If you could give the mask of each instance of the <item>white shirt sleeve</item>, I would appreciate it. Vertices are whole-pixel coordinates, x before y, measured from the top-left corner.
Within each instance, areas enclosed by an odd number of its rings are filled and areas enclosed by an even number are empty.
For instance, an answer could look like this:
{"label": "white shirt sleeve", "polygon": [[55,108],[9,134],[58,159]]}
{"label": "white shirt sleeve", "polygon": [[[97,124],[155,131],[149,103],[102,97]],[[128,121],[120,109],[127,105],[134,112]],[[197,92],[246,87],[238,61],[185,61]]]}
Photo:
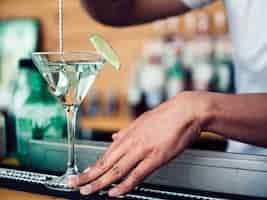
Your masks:
{"label": "white shirt sleeve", "polygon": [[195,9],[195,8],[199,8],[209,4],[213,2],[215,0],[181,0],[184,4],[190,8]]}

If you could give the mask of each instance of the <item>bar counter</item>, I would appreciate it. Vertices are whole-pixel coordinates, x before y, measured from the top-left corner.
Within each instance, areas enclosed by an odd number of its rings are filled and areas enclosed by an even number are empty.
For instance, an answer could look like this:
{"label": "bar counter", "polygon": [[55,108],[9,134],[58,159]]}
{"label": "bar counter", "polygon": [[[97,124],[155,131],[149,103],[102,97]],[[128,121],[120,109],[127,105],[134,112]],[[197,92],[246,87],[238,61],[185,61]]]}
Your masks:
{"label": "bar counter", "polygon": [[[40,195],[31,193],[18,191],[0,187],[0,199],[7,200],[53,200],[57,199],[58,200],[62,198],[53,197],[44,195]],[[19,164],[17,160],[13,158],[8,158],[10,159],[6,159],[0,162],[0,164],[2,164],[14,166],[19,166]]]}
{"label": "bar counter", "polygon": [[52,197],[48,196],[32,194],[32,193],[21,192],[4,188],[0,188],[0,199],[7,200],[56,200],[60,200],[61,198]]}

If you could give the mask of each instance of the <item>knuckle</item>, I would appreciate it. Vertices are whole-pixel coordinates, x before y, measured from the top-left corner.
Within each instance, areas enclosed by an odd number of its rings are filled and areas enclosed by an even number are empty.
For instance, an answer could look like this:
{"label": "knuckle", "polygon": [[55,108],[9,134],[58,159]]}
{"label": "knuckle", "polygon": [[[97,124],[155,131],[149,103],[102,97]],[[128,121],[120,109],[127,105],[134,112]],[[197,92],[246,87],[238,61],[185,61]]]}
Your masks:
{"label": "knuckle", "polygon": [[143,139],[142,136],[140,137],[135,138],[132,142],[132,145],[135,149],[136,147],[137,153],[144,153],[144,152],[146,149],[147,148]]}
{"label": "knuckle", "polygon": [[149,116],[150,112],[151,111],[147,111],[145,112],[144,112],[143,116],[145,117]]}
{"label": "knuckle", "polygon": [[136,121],[137,122],[141,122],[146,119],[149,115],[149,111],[147,111],[143,113]]}
{"label": "knuckle", "polygon": [[142,178],[142,174],[140,172],[136,171],[137,172],[132,172],[130,176],[122,183],[118,186],[119,189],[125,193],[125,192],[129,192],[130,191],[139,183]]}
{"label": "knuckle", "polygon": [[108,166],[107,167],[107,162],[105,161],[103,157],[101,158],[100,158],[96,164],[95,168],[100,170],[103,171],[107,170]]}
{"label": "knuckle", "polygon": [[141,178],[142,177],[140,172],[139,171],[135,171],[133,172],[132,172],[131,176],[129,178],[129,183],[130,185],[134,185],[139,182],[139,181]]}
{"label": "knuckle", "polygon": [[139,142],[138,139],[133,139],[131,142],[131,146],[135,147],[139,146]]}
{"label": "knuckle", "polygon": [[86,183],[89,179],[90,178],[88,173],[83,173],[81,174],[80,174],[77,182],[79,186],[80,185]]}
{"label": "knuckle", "polygon": [[141,135],[139,138],[138,142],[139,144],[139,146],[144,147],[148,146],[147,145],[147,141],[145,137],[143,136],[145,135]]}
{"label": "knuckle", "polygon": [[99,189],[103,187],[104,185],[104,181],[102,179],[98,179],[100,180],[97,180],[92,183],[91,184],[92,190],[94,190],[94,191]]}
{"label": "knuckle", "polygon": [[147,152],[150,148],[148,144],[147,138],[143,135],[141,134],[140,136],[135,139],[134,139],[132,143],[133,147],[136,147],[138,151],[139,152],[143,152],[141,153]]}
{"label": "knuckle", "polygon": [[160,148],[156,147],[154,148],[153,148],[152,152],[148,155],[148,159],[153,161],[155,162],[160,160],[165,159],[165,155]]}
{"label": "knuckle", "polygon": [[122,169],[118,166],[114,166],[112,169],[112,175],[118,177],[122,176]]}
{"label": "knuckle", "polygon": [[163,154],[161,148],[156,146],[154,148],[153,146],[151,153],[149,154],[153,157],[157,157],[162,155]]}
{"label": "knuckle", "polygon": [[83,178],[88,181],[88,179],[89,181],[91,177],[91,173],[87,172],[86,172],[81,176],[85,177]]}
{"label": "knuckle", "polygon": [[132,181],[128,180],[129,181],[125,181],[125,182],[121,184],[120,188],[125,192],[127,192],[133,189],[134,187],[134,185]]}
{"label": "knuckle", "polygon": [[146,155],[147,155],[150,150],[149,151],[149,147],[143,146],[139,146],[137,151],[139,151],[136,153],[140,155],[138,156],[142,156],[143,159]]}

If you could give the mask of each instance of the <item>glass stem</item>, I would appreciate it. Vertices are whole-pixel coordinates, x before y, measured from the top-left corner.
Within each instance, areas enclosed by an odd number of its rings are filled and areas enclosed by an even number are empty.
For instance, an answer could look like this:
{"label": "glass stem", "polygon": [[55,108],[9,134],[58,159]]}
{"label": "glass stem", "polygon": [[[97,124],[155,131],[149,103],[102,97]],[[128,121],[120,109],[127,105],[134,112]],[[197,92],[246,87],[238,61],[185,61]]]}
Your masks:
{"label": "glass stem", "polygon": [[65,106],[65,110],[67,118],[68,136],[68,169],[71,170],[75,171],[77,170],[76,161],[75,142],[76,127],[77,117],[78,107],[76,106]]}

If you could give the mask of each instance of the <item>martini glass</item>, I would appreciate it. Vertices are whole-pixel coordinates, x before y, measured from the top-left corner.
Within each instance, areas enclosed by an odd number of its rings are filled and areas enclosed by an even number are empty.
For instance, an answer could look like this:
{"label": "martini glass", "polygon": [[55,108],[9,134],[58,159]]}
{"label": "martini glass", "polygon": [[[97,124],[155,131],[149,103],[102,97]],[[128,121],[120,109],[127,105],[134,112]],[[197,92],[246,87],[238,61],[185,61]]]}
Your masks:
{"label": "martini glass", "polygon": [[67,169],[64,175],[47,181],[45,186],[51,189],[62,191],[72,191],[75,189],[67,187],[67,182],[70,176],[77,175],[79,174],[76,163],[75,138],[77,115],[78,110],[81,103],[94,82],[98,73],[105,62],[104,58],[98,54],[93,52],[36,52],[32,54],[33,61],[42,75],[48,83],[49,90],[63,105],[67,116],[68,136],[68,160]]}

